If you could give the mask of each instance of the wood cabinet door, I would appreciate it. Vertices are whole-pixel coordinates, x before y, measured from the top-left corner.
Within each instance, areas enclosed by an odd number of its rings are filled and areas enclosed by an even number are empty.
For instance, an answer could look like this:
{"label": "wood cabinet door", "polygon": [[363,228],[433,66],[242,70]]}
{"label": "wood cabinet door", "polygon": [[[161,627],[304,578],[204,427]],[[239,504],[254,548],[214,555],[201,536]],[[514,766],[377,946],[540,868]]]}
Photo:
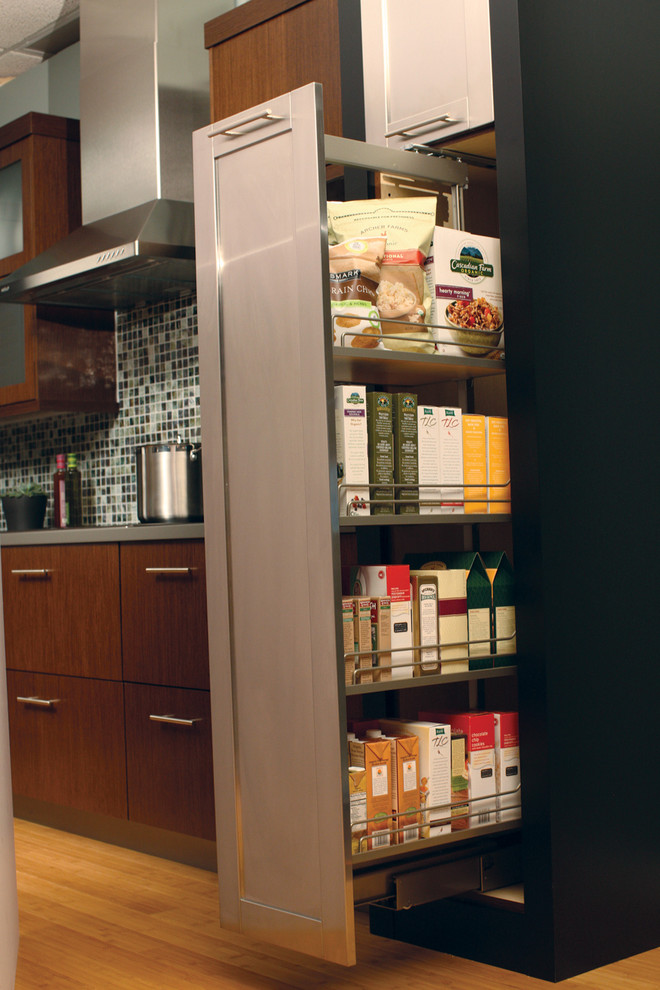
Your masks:
{"label": "wood cabinet door", "polygon": [[130,681],[205,689],[209,687],[205,565],[203,540],[122,544],[120,549],[121,567],[121,601],[124,679]]}
{"label": "wood cabinet door", "polygon": [[122,680],[119,593],[119,556],[116,544],[74,544],[56,546],[2,547],[2,566],[6,657],[7,667],[27,671],[73,675]]}
{"label": "wood cabinet door", "polygon": [[123,690],[121,683],[93,679],[26,673],[8,670],[7,674],[12,776],[13,791],[17,794],[90,812],[125,818],[127,813],[126,792]]}
{"label": "wood cabinet door", "polygon": [[214,792],[213,785],[210,700],[208,692],[139,684],[125,684],[125,703],[127,752],[128,807],[130,820],[210,840],[215,838]]}

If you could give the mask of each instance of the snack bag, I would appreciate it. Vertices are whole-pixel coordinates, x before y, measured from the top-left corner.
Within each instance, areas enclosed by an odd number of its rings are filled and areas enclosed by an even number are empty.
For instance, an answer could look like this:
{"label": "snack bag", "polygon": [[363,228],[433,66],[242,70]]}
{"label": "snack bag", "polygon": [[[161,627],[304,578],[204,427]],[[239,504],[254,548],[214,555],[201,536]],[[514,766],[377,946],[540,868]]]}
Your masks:
{"label": "snack bag", "polygon": [[377,303],[377,292],[381,274],[381,266],[385,251],[386,237],[354,238],[329,247],[330,290],[334,345],[368,348],[382,346],[380,341],[381,331]]}
{"label": "snack bag", "polygon": [[387,239],[377,292],[378,316],[383,320],[381,329],[383,347],[391,349],[434,351],[434,346],[429,328],[419,325],[430,322],[431,298],[424,268],[435,228],[436,198],[433,194],[419,197],[395,198],[328,203],[329,245],[340,244],[353,238],[368,238],[380,235]]}

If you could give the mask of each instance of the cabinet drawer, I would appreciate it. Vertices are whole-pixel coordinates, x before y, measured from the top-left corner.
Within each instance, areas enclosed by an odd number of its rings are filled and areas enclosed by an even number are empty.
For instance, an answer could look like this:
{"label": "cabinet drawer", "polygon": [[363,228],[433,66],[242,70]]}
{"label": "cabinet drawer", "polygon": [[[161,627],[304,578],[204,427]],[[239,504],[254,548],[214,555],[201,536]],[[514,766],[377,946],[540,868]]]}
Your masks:
{"label": "cabinet drawer", "polygon": [[215,838],[210,709],[209,692],[136,684],[125,684],[128,796],[129,818],[134,821],[211,840]]}
{"label": "cabinet drawer", "polygon": [[123,686],[117,682],[7,671],[13,791],[17,794],[86,811],[125,818],[127,813],[123,703]]}
{"label": "cabinet drawer", "polygon": [[3,547],[2,564],[6,656],[7,667],[20,670],[121,680],[121,655],[118,547],[111,544],[29,547]]}
{"label": "cabinet drawer", "polygon": [[121,563],[121,602],[124,678],[128,681],[209,689],[204,543],[200,540],[122,545],[120,549]]}

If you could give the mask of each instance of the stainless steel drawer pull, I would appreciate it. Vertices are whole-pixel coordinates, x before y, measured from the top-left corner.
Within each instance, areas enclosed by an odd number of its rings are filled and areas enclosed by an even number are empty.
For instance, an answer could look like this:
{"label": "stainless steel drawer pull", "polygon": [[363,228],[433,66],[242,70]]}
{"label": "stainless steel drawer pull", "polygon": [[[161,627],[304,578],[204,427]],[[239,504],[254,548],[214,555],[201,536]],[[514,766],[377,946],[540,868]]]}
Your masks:
{"label": "stainless steel drawer pull", "polygon": [[10,573],[14,575],[20,576],[47,577],[51,573],[50,569],[43,568],[39,569],[12,569]]}
{"label": "stainless steel drawer pull", "polygon": [[395,136],[414,136],[414,133],[435,124],[440,124],[443,126],[450,126],[461,122],[461,119],[453,117],[449,114],[443,114],[443,115],[423,121],[417,124],[410,125],[406,127],[386,133],[384,137],[389,138]]}
{"label": "stainless steel drawer pull", "polygon": [[188,574],[192,573],[193,569],[192,567],[145,567],[145,573],[162,574]]}
{"label": "stainless steel drawer pull", "polygon": [[285,119],[280,115],[273,114],[271,110],[268,109],[261,113],[241,119],[229,127],[216,130],[209,133],[207,137],[212,138],[218,135],[231,136],[242,136],[238,129],[261,120],[273,121]]}
{"label": "stainless steel drawer pull", "polygon": [[34,696],[18,696],[16,700],[20,703],[28,704],[48,708],[52,707],[59,703],[61,699],[47,699]]}
{"label": "stainless steel drawer pull", "polygon": [[149,716],[149,720],[164,723],[183,726],[192,726],[196,723],[204,720],[200,717],[186,718],[182,718],[172,715],[157,715],[151,714]]}

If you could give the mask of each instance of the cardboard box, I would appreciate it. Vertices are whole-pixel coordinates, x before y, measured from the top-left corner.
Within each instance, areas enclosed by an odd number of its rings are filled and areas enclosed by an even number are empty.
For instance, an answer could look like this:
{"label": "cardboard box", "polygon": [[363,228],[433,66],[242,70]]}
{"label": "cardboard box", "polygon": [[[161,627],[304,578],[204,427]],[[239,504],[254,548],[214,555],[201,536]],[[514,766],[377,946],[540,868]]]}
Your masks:
{"label": "cardboard box", "polygon": [[[366,393],[367,403],[368,448],[371,515],[393,514],[394,482],[393,410],[391,393],[370,391]],[[377,487],[381,485],[390,487]]]}
{"label": "cardboard box", "polygon": [[349,583],[353,593],[360,596],[375,597],[388,596],[391,601],[391,648],[401,651],[392,653],[392,678],[413,677],[412,632],[412,618],[410,580],[410,571],[408,565],[367,565],[349,569]]}
{"label": "cardboard box", "polygon": [[355,648],[354,619],[354,602],[352,597],[342,597],[342,623],[343,645],[345,676],[345,685],[353,684],[353,674],[356,667],[356,662],[357,658],[353,655]]}
{"label": "cardboard box", "polygon": [[438,644],[439,640],[438,611],[438,586],[437,577],[421,570],[420,572],[411,572],[410,578],[411,586],[413,642],[418,649],[414,651],[415,666],[414,670],[415,676],[425,673],[439,673],[440,669]]}
{"label": "cardboard box", "polygon": [[465,514],[486,513],[488,508],[487,501],[486,416],[478,414],[464,414],[462,426],[463,442],[463,467],[465,510]]}
{"label": "cardboard box", "polygon": [[469,804],[467,803],[469,794],[467,742],[467,734],[451,731],[451,831],[460,831],[469,828]]}
{"label": "cardboard box", "polygon": [[392,679],[392,653],[388,652],[391,648],[392,629],[391,624],[391,599],[387,596],[371,597],[371,624],[372,650],[380,651],[372,654],[373,681],[378,682]]}
{"label": "cardboard box", "polygon": [[511,512],[510,494],[511,494],[509,452],[508,419],[504,417],[486,416],[486,446],[488,490],[487,495],[489,513],[503,514]]}
{"label": "cardboard box", "polygon": [[511,662],[511,655],[516,654],[516,622],[514,576],[513,569],[504,551],[481,551],[481,556],[491,583],[492,595],[493,627],[494,642],[492,651],[495,655],[494,666],[508,666]]}
{"label": "cardboard box", "polygon": [[362,385],[340,386],[334,387],[335,405],[335,424],[337,467],[337,475],[339,490],[339,515],[369,515],[369,476],[366,389]]}
{"label": "cardboard box", "polygon": [[464,512],[463,489],[463,457],[462,412],[459,408],[419,405],[418,410],[418,450],[420,514],[450,514]]}
{"label": "cardboard box", "polygon": [[400,500],[410,500],[408,504],[396,503],[396,514],[419,514],[418,460],[417,394],[409,393],[394,393],[393,398],[394,478],[395,483],[403,487],[396,488],[396,497]]}
{"label": "cardboard box", "polygon": [[367,821],[368,816],[367,809],[367,772],[365,768],[355,767],[349,767],[349,808],[351,832],[351,846],[353,854],[366,851]]}
{"label": "cardboard box", "polygon": [[371,644],[371,599],[367,597],[355,597],[352,599],[353,605],[354,629],[354,652],[359,651],[359,655],[355,657],[357,673],[354,682],[360,684],[373,682]]}
{"label": "cardboard box", "polygon": [[497,793],[497,821],[514,820],[520,818],[520,753],[518,719],[518,712],[494,712],[496,777]]}
{"label": "cardboard box", "polygon": [[493,668],[493,657],[491,652],[492,620],[492,591],[491,584],[480,554],[474,551],[443,552],[439,557],[449,569],[463,568],[466,575],[469,670]]}
{"label": "cardboard box", "polygon": [[495,773],[494,717],[492,712],[465,712],[461,713],[437,712],[419,712],[419,719],[445,722],[451,725],[452,732],[465,733],[467,754],[469,811],[469,828],[496,822],[497,803]]}
{"label": "cardboard box", "polygon": [[416,735],[402,734],[391,737],[391,746],[393,773],[393,810],[395,814],[395,826],[399,827],[395,834],[397,843],[405,843],[419,839],[419,826],[421,821],[420,808],[419,745]]}
{"label": "cardboard box", "polygon": [[348,741],[349,755],[349,765],[366,769],[367,831],[366,850],[390,846],[392,842],[392,817],[391,749],[389,739],[382,738],[366,740],[357,739]]}
{"label": "cardboard box", "polygon": [[[432,330],[438,353],[502,359],[504,355],[502,284],[499,239],[444,227],[436,227],[425,267],[425,271],[432,300],[431,323],[438,325]],[[479,308],[481,314],[488,313],[485,319],[490,321],[490,331],[467,337],[452,327],[452,305],[468,305],[482,299],[485,305]]]}
{"label": "cardboard box", "polygon": [[451,800],[451,729],[449,725],[431,722],[412,721],[404,719],[381,719],[380,724],[384,732],[391,734],[401,733],[416,736],[418,741],[421,821],[420,838],[431,838],[450,832]]}
{"label": "cardboard box", "polygon": [[467,590],[465,570],[435,569],[425,567],[419,570],[412,570],[410,575],[427,579],[432,576],[436,578],[438,591],[438,632],[440,647],[440,673],[464,671],[469,670],[467,614]]}

